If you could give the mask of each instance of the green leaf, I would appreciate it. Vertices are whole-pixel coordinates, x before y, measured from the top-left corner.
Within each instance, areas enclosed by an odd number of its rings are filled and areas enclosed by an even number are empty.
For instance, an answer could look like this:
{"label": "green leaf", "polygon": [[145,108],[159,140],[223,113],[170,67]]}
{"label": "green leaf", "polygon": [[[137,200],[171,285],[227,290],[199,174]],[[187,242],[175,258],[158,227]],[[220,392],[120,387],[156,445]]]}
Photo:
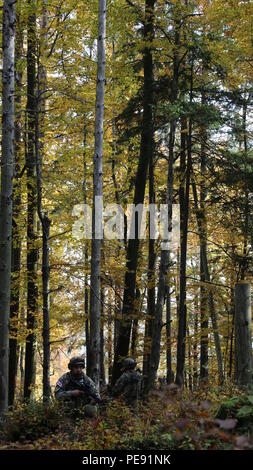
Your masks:
{"label": "green leaf", "polygon": [[236,414],[236,417],[239,419],[247,419],[252,418],[253,421],[253,406],[244,405]]}
{"label": "green leaf", "polygon": [[249,402],[253,405],[253,395],[251,395],[247,397]]}

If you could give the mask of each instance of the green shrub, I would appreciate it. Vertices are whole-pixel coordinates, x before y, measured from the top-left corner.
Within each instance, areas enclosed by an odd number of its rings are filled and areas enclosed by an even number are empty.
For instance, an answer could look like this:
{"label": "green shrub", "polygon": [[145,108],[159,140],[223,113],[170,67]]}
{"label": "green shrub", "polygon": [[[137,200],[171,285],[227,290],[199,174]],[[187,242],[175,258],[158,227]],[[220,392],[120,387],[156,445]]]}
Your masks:
{"label": "green shrub", "polygon": [[58,428],[62,411],[56,402],[52,401],[45,405],[42,401],[30,401],[29,403],[21,404],[17,404],[12,410],[8,412],[4,431],[6,440],[14,441],[21,440],[21,441],[28,440],[32,441],[37,439],[41,436],[55,431]]}
{"label": "green shrub", "polygon": [[124,444],[126,444],[126,448],[138,450],[145,450],[168,449],[173,449],[174,445],[173,438],[171,433],[167,433],[161,434],[157,426],[153,426],[148,432],[140,434],[140,433],[133,436],[133,439],[128,439],[130,440]]}
{"label": "green shrub", "polygon": [[233,418],[238,420],[238,427],[243,426],[246,424],[253,425],[253,396],[251,391],[245,394],[238,397],[234,397],[229,400],[224,401],[220,406],[216,414],[216,418],[222,419]]}

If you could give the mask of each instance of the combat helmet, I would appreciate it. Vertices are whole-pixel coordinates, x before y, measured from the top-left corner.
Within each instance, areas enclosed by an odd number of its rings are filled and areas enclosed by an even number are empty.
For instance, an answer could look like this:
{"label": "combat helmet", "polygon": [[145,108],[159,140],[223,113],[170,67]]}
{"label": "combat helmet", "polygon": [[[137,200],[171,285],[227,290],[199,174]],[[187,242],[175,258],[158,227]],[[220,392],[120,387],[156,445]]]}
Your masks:
{"label": "combat helmet", "polygon": [[78,365],[82,366],[82,368],[85,368],[85,362],[83,357],[81,356],[75,356],[71,358],[68,364],[68,369],[71,370],[73,366],[77,366]]}
{"label": "combat helmet", "polygon": [[131,369],[133,369],[137,365],[136,361],[132,358],[128,357],[130,358],[125,358],[122,362],[122,369],[126,370]]}

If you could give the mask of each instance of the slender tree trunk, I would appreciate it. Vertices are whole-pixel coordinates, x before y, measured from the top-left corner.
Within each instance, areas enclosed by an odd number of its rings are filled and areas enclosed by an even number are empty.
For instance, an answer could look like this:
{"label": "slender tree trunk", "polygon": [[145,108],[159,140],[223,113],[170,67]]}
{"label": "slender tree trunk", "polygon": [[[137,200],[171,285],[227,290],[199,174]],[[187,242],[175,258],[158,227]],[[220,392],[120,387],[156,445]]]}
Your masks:
{"label": "slender tree trunk", "polygon": [[[150,360],[150,366],[146,383],[144,383],[144,393],[148,393],[154,385],[155,380],[160,360],[160,348],[162,325],[163,309],[167,293],[168,274],[170,259],[170,239],[162,241],[166,246],[161,248],[161,253],[159,273],[159,278],[157,298],[154,323],[153,327],[151,353]],[[174,147],[176,127],[176,118],[173,116],[170,122],[169,145],[169,160],[168,165],[167,188],[166,202],[168,209],[168,228],[171,236],[172,232],[172,210],[173,200],[174,178]],[[171,102],[174,103],[177,98],[179,57],[178,55],[179,41],[179,29],[176,21],[175,28],[175,47],[173,65],[173,77],[171,87]]]}
{"label": "slender tree trunk", "polygon": [[[200,359],[200,379],[204,379],[207,380],[208,376],[208,302],[208,290],[205,285],[205,275],[203,267],[203,263],[202,254],[204,250],[206,253],[206,225],[205,204],[207,192],[205,187],[206,165],[206,147],[207,135],[205,126],[201,126],[201,171],[200,194],[200,212],[201,232],[200,245],[201,243],[200,252],[200,279],[201,283],[200,290],[200,298],[201,336]],[[206,105],[206,99],[205,92],[202,92],[202,106]]]}
{"label": "slender tree trunk", "polygon": [[45,68],[40,62],[44,55],[45,51],[45,45],[47,37],[46,31],[47,25],[47,1],[43,0],[43,9],[41,30],[44,38],[41,41],[40,54],[38,58],[38,85],[37,90],[35,128],[35,147],[36,167],[37,189],[37,209],[39,218],[42,225],[42,286],[43,308],[43,328],[42,332],[43,342],[43,398],[44,402],[49,401],[51,393],[50,382],[50,298],[49,291],[50,275],[49,256],[50,252],[49,245],[50,229],[51,221],[42,206],[42,170],[44,146],[44,120],[46,95],[45,97],[47,78]]}
{"label": "slender tree trunk", "polygon": [[112,365],[112,348],[113,344],[112,331],[112,316],[111,307],[109,307],[108,317],[107,330],[108,331],[107,338],[107,347],[108,367],[108,381],[109,385],[111,383]]}
{"label": "slender tree trunk", "polygon": [[[150,367],[150,357],[152,338],[152,334],[155,315],[155,262],[156,258],[155,249],[155,240],[151,236],[151,214],[149,214],[149,241],[148,264],[148,280],[147,303],[147,313],[145,321],[144,347],[143,360],[143,372],[144,380],[146,380],[148,376],[148,372]],[[149,165],[149,204],[155,204],[154,176],[154,172],[153,151],[150,157],[151,159]]]}
{"label": "slender tree trunk", "polygon": [[106,382],[105,373],[105,364],[104,345],[104,324],[105,323],[101,322],[100,335],[100,386],[104,387]]}
{"label": "slender tree trunk", "polygon": [[43,296],[43,330],[42,334],[43,338],[43,397],[44,401],[48,401],[50,397],[51,392],[50,383],[50,305],[49,288],[50,272],[49,249],[49,245],[50,225],[51,221],[45,213],[43,216],[43,223],[42,227],[43,233],[42,260],[42,274]]}
{"label": "slender tree trunk", "polygon": [[135,305],[135,311],[133,321],[132,332],[131,351],[131,356],[135,358],[136,356],[137,350],[138,330],[138,326],[140,311],[140,291],[138,287],[136,288]]}
{"label": "slender tree trunk", "polygon": [[193,382],[195,388],[197,386],[198,378],[198,319],[199,313],[198,298],[198,294],[195,295],[194,304],[194,334],[193,355]]}
{"label": "slender tree trunk", "polygon": [[101,288],[101,310],[100,339],[100,385],[104,386],[106,382],[105,373],[105,364],[104,337],[105,314],[104,302],[105,300],[104,287],[102,283]]}
{"label": "slender tree trunk", "polygon": [[[15,117],[14,166],[13,195],[13,209],[12,232],[12,269],[11,292],[10,319],[10,338],[9,345],[10,349],[9,358],[9,405],[13,405],[15,394],[18,361],[17,344],[18,324],[20,300],[20,292],[21,242],[20,223],[21,201],[21,179],[20,175],[21,163],[21,124],[22,120],[21,105],[22,79],[22,72],[15,71]],[[17,66],[20,62],[23,50],[23,32],[19,14],[16,18],[15,62]]]}
{"label": "slender tree trunk", "polygon": [[[214,338],[217,359],[218,367],[219,383],[222,384],[224,380],[223,369],[223,363],[218,328],[217,317],[214,303],[213,294],[210,290],[208,297],[208,301],[209,311],[211,319]],[[210,276],[208,266],[206,247],[205,245],[201,244],[201,219],[199,215],[198,199],[196,186],[194,182],[192,182],[194,201],[195,208],[199,235],[200,239],[200,244],[202,256],[203,270],[205,278],[205,282],[208,283],[210,282]]]}
{"label": "slender tree trunk", "polygon": [[37,191],[36,168],[35,141],[36,103],[35,84],[36,86],[36,24],[35,5],[34,0],[29,0],[29,12],[27,30],[27,159],[26,163],[27,171],[27,265],[27,331],[25,359],[24,399],[29,399],[35,385],[36,375],[36,335],[35,330],[37,321],[38,301],[37,271],[38,249],[36,245],[37,241]]}
{"label": "slender tree trunk", "polygon": [[[90,335],[89,322],[88,317],[85,322],[85,335],[86,353],[86,371],[88,376],[90,376],[90,362],[89,358],[90,350],[89,351]],[[87,304],[88,300],[88,293],[86,289],[85,294],[85,303],[85,307]]]}
{"label": "slender tree trunk", "polygon": [[20,362],[19,360],[20,367],[19,365],[20,369],[20,379],[21,387],[23,386],[24,378],[24,348],[25,347],[21,346],[20,357]]}
{"label": "slender tree trunk", "polygon": [[179,309],[178,336],[177,353],[177,368],[176,381],[177,385],[182,386],[184,378],[185,351],[186,329],[187,316],[186,299],[186,267],[187,245],[188,219],[189,190],[188,188],[189,186],[189,178],[188,176],[186,183],[185,205],[184,210],[184,214],[181,243],[180,270],[180,286]]}
{"label": "slender tree trunk", "polygon": [[[84,278],[84,306],[85,328],[85,336],[86,358],[86,370],[88,377],[90,374],[90,346],[89,323],[89,303],[88,280],[88,276],[87,272],[88,262],[88,247],[85,242],[83,254],[84,256],[84,267],[85,271]],[[83,197],[84,207],[86,207],[87,201],[87,174],[86,151],[86,147],[87,133],[86,126],[84,126],[83,141]],[[86,211],[84,211],[84,218],[86,222],[87,216]]]}
{"label": "slender tree trunk", "polygon": [[249,386],[252,382],[252,340],[251,317],[251,288],[250,284],[241,282],[236,285],[235,290],[235,380],[241,386]]}
{"label": "slender tree trunk", "polygon": [[167,285],[166,307],[166,366],[167,364],[166,371],[166,380],[167,384],[169,384],[174,381],[173,380],[172,362],[171,341],[171,321],[172,323],[171,314],[171,301],[170,286]]}
{"label": "slender tree trunk", "polygon": [[[91,266],[91,281],[90,304],[90,360],[91,376],[98,387],[100,374],[99,372],[100,362],[100,282],[101,260],[102,219],[102,171],[103,149],[103,129],[104,107],[105,64],[105,45],[106,23],[106,0],[99,0],[99,17],[98,36],[97,59],[97,75],[96,98],[95,138],[95,148],[93,166],[93,200],[92,223],[92,243]],[[99,224],[98,231],[96,229]]]}
{"label": "slender tree trunk", "polygon": [[120,325],[120,318],[119,320],[121,309],[121,304],[122,304],[120,296],[121,296],[121,291],[120,287],[115,284],[114,288],[115,292],[114,303],[115,306],[114,311],[114,342],[113,347],[114,355],[115,357],[116,346],[118,341]]}
{"label": "slender tree trunk", "polygon": [[192,346],[190,333],[189,328],[188,326],[187,331],[188,355],[188,376],[189,390],[192,390],[193,384],[192,363],[192,357],[191,352]]}
{"label": "slender tree trunk", "polygon": [[0,225],[0,414],[4,413],[8,407],[8,381],[9,335],[10,298],[11,276],[11,259],[12,237],[12,219],[13,167],[14,145],[14,61],[15,39],[15,3],[11,0],[4,0],[3,9],[3,24],[2,37],[3,59],[2,82],[2,144],[1,148],[2,152],[1,163],[1,191],[0,212],[1,216]]}
{"label": "slender tree trunk", "polygon": [[[144,66],[143,114],[140,154],[135,184],[134,205],[143,204],[144,200],[146,182],[148,166],[150,161],[150,153],[152,152],[153,130],[153,114],[152,110],[153,96],[153,66],[152,51],[150,46],[146,46],[144,50],[143,60]],[[135,214],[135,237],[128,240],[126,270],[124,286],[123,306],[122,313],[122,320],[115,352],[112,379],[112,383],[115,383],[121,372],[119,365],[123,357],[127,357],[129,348],[131,331],[131,320],[130,316],[134,309],[135,287],[139,245],[138,232],[138,225],[137,214]],[[152,42],[154,31],[154,6],[155,0],[145,0],[144,40]]]}
{"label": "slender tree trunk", "polygon": [[134,357],[136,357],[137,349],[138,331],[138,321],[139,321],[137,317],[133,319],[132,334],[131,351],[131,356]]}
{"label": "slender tree trunk", "polygon": [[[20,349],[20,358],[19,362],[20,378],[20,399],[23,394],[24,384],[24,364],[25,350],[24,345],[22,342]],[[21,307],[21,311],[20,316],[21,325],[24,325],[25,320],[25,316],[24,307]]]}
{"label": "slender tree trunk", "polygon": [[[187,142],[187,161],[185,191],[183,201],[181,199],[180,212],[182,217],[181,234],[181,245],[180,268],[180,285],[179,308],[178,333],[177,354],[177,361],[176,384],[183,387],[184,377],[185,353],[186,327],[187,321],[186,298],[186,272],[187,250],[188,221],[189,217],[189,205],[190,185],[191,163],[191,150],[192,120],[190,116],[189,121],[189,130]],[[192,82],[191,84],[190,101],[192,101]],[[183,148],[183,153],[186,151]],[[191,73],[193,74],[193,69]]]}
{"label": "slender tree trunk", "polygon": [[209,296],[208,290],[205,284],[205,277],[203,265],[203,259],[202,253],[205,248],[203,245],[200,252],[200,279],[201,283],[200,290],[200,318],[201,318],[200,322],[201,328],[200,361],[200,379],[206,381],[208,377],[208,294]]}
{"label": "slender tree trunk", "polygon": [[[249,193],[248,188],[246,188],[245,193],[244,217],[244,228],[243,233],[244,231],[243,254],[243,259],[241,273],[241,280],[245,280],[245,275],[247,268],[247,258],[248,242],[249,220]],[[245,159],[247,159],[248,150],[247,133],[247,104],[246,93],[244,94],[243,107],[242,125],[243,129],[243,140],[245,156]]]}
{"label": "slender tree trunk", "polygon": [[[232,378],[233,361],[234,353],[233,349],[234,339],[234,327],[235,317],[234,298],[234,288],[232,287],[231,292],[231,301],[232,319],[230,339],[229,361],[229,365],[228,376],[230,378]],[[231,286],[233,286],[234,286],[234,280],[232,276],[231,282]]]}

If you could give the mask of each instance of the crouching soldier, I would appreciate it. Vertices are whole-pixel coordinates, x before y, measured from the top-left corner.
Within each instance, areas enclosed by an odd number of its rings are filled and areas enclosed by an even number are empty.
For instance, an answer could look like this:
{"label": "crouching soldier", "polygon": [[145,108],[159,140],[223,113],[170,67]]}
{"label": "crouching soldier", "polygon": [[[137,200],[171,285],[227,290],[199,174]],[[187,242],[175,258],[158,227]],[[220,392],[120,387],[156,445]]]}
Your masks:
{"label": "crouching soldier", "polygon": [[117,397],[122,396],[125,403],[133,409],[136,409],[139,397],[141,392],[142,382],[142,376],[139,371],[135,370],[136,366],[136,361],[131,358],[125,358],[122,363],[122,367],[123,373],[116,382],[116,383],[112,390],[112,396]]}
{"label": "crouching soldier", "polygon": [[83,357],[72,357],[67,367],[71,370],[60,377],[56,384],[55,391],[55,398],[58,400],[62,400],[67,402],[70,404],[72,409],[83,409],[85,417],[95,417],[97,414],[97,409],[96,404],[100,403],[101,399],[98,391],[96,388],[95,384],[83,371],[85,364]]}

